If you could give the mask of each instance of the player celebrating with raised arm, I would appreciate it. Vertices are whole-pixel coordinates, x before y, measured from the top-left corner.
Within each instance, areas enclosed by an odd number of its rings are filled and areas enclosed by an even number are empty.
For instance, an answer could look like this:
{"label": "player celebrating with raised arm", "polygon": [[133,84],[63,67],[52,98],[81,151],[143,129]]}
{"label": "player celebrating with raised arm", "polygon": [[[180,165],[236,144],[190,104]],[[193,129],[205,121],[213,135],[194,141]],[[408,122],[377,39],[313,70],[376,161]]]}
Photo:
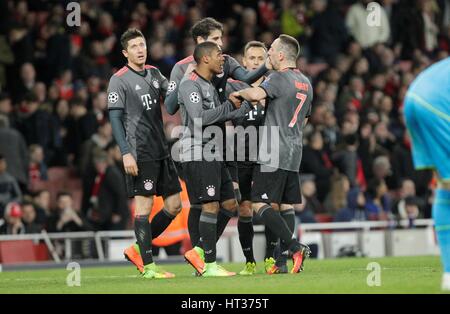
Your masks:
{"label": "player celebrating with raised arm", "polygon": [[439,243],[444,271],[442,282],[442,290],[450,291],[450,57],[449,57],[431,66],[423,72],[414,80],[409,88],[405,98],[404,109],[405,120],[412,139],[412,156],[416,169],[435,169],[438,176],[438,184],[435,194],[432,211],[438,243]]}
{"label": "player celebrating with raised arm", "polygon": [[[160,105],[161,99],[165,97],[168,85],[168,81],[157,68],[145,64],[147,56],[146,40],[141,32],[136,29],[128,29],[121,37],[122,52],[127,59],[127,65],[122,68],[111,77],[108,88],[108,109],[114,137],[120,148],[123,158],[126,175],[127,190],[129,197],[134,197],[136,206],[135,213],[135,232],[137,240],[137,245],[133,245],[126,249],[124,253],[127,259],[134,263],[145,278],[173,278],[173,274],[160,270],[153,261],[152,252],[152,239],[161,234],[181,210],[181,201],[179,193],[181,189],[176,169],[170,156],[164,132]],[[149,217],[153,203],[154,194],[163,196],[164,202],[164,208],[149,223]]]}
{"label": "player celebrating with raised arm", "polygon": [[[271,65],[275,71],[258,87],[254,87],[235,92],[230,95],[250,101],[260,101],[266,98],[264,131],[261,136],[258,164],[253,173],[252,200],[252,207],[264,223],[268,227],[281,239],[286,248],[293,253],[293,266],[291,273],[301,272],[304,259],[311,253],[308,247],[300,243],[294,238],[292,229],[270,204],[275,203],[289,208],[290,204],[301,203],[299,172],[302,154],[302,145],[303,127],[310,112],[313,94],[312,87],[308,79],[296,69],[296,62],[300,48],[296,39],[290,36],[282,34],[272,44],[268,54]],[[272,273],[277,272],[275,264]]]}
{"label": "player celebrating with raised arm", "polygon": [[[187,261],[203,276],[218,277],[236,275],[225,270],[216,264],[216,242],[218,238],[218,214],[220,206],[229,211],[236,211],[237,204],[230,175],[223,160],[223,148],[224,136],[223,131],[225,121],[229,119],[237,107],[244,114],[254,108],[247,102],[241,107],[240,101],[231,96],[229,101],[221,103],[216,89],[211,81],[214,75],[222,73],[224,60],[221,49],[217,44],[210,42],[205,42],[195,46],[194,57],[197,63],[197,68],[191,75],[184,77],[181,82],[178,94],[183,124],[185,128],[180,141],[181,150],[180,155],[190,201],[193,204],[202,204],[202,209],[199,221],[199,231],[203,248],[197,247],[190,251],[198,253],[195,259],[186,256]],[[204,261],[199,257],[204,254]]]}
{"label": "player celebrating with raised arm", "polygon": [[[227,98],[225,94],[227,79],[230,77],[250,84],[257,80],[268,71],[264,64],[257,69],[250,72],[243,68],[235,59],[228,55],[224,55],[223,72],[217,75],[213,75],[211,81],[213,85],[217,90],[221,103],[225,102]],[[181,81],[184,76],[191,73],[195,67],[196,63],[195,58],[191,55],[175,64],[171,72],[167,96],[165,100],[165,106],[169,114],[174,114],[179,110],[178,92],[178,88]],[[197,45],[204,42],[213,42],[222,47],[223,25],[214,19],[209,17],[201,20],[191,27],[191,34],[194,41]],[[199,220],[201,212],[201,204],[191,204],[188,221],[188,226],[191,242],[193,247],[199,245]],[[230,212],[224,209],[221,209],[218,216],[218,236],[220,237],[230,218],[234,216],[235,212]],[[238,187],[237,169],[235,162],[227,162],[227,167],[232,178],[236,195],[239,200],[240,193]],[[194,250],[187,253],[187,259],[191,254],[195,254]]]}

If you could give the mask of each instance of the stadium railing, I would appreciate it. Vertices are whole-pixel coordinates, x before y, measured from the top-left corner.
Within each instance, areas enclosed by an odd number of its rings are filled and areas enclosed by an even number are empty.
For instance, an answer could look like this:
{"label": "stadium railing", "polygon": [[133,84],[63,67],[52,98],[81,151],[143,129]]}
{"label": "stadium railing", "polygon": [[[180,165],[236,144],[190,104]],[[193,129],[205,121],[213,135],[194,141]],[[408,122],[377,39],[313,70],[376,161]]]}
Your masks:
{"label": "stadium railing", "polygon": [[[102,231],[51,233],[44,232],[37,234],[9,235],[0,235],[0,243],[6,241],[17,241],[30,240],[36,243],[40,241],[44,241],[54,262],[61,262],[61,258],[67,261],[72,259],[72,247],[73,241],[80,240],[89,240],[93,241],[94,245],[99,261],[104,261],[108,259],[105,253],[105,244],[114,239],[127,239],[134,240],[135,234],[133,230],[123,230],[121,231]],[[362,221],[344,222],[322,223],[315,223],[301,224],[298,229],[303,238],[304,234],[315,232],[324,233],[333,233],[341,231],[354,232],[360,236],[365,232],[373,230],[382,230],[386,232],[399,229],[406,230],[410,223],[407,219],[403,221]],[[238,235],[237,226],[228,226],[223,234],[225,239],[231,245],[232,238]],[[414,228],[433,228],[433,221],[430,219],[419,219],[414,221]],[[54,242],[51,241],[60,241],[64,243],[64,257],[59,256],[56,252]],[[264,232],[264,225],[254,225],[255,234],[260,234]],[[327,253],[325,257],[331,257]]]}

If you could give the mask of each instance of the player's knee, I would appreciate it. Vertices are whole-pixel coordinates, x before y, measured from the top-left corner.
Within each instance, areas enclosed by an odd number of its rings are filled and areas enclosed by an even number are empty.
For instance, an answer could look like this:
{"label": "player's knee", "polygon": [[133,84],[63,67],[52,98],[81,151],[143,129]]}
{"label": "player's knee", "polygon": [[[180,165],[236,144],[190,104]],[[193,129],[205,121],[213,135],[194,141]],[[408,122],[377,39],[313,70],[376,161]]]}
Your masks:
{"label": "player's knee", "polygon": [[253,211],[251,207],[241,207],[243,206],[239,207],[239,216],[244,217],[252,217],[253,213]]}
{"label": "player's knee", "polygon": [[222,208],[231,212],[236,212],[238,210],[238,206],[239,207],[237,202],[236,199],[231,199],[226,201],[225,201],[221,203]]}
{"label": "player's knee", "polygon": [[217,202],[208,202],[210,203],[206,203],[202,204],[202,211],[210,213],[217,214],[219,211],[219,203]]}
{"label": "player's knee", "polygon": [[178,215],[181,212],[182,208],[181,202],[175,202],[174,204],[170,204],[172,205],[168,208],[167,209],[170,214],[174,216]]}
{"label": "player's knee", "polygon": [[135,215],[148,215],[152,212],[151,211],[153,204],[153,200],[151,197],[141,196],[136,196],[135,199],[135,205],[136,203],[135,210]]}
{"label": "player's knee", "polygon": [[150,215],[151,211],[151,208],[144,207],[140,207],[136,206],[135,211],[135,215],[138,216],[146,215]]}
{"label": "player's knee", "polygon": [[261,208],[269,204],[263,203],[252,203],[252,208],[255,213],[258,213]]}

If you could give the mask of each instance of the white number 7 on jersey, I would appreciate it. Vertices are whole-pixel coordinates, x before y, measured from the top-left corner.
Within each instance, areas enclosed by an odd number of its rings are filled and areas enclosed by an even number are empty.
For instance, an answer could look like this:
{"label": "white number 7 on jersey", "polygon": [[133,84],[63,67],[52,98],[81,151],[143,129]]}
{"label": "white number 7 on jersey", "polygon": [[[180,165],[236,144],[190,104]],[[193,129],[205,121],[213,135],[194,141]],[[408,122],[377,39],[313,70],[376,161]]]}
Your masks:
{"label": "white number 7 on jersey", "polygon": [[303,94],[298,92],[296,95],[296,98],[300,100],[300,102],[297,107],[295,111],[294,115],[290,123],[289,122],[289,127],[291,128],[295,125],[297,121],[297,117],[301,109],[307,98],[307,95]]}

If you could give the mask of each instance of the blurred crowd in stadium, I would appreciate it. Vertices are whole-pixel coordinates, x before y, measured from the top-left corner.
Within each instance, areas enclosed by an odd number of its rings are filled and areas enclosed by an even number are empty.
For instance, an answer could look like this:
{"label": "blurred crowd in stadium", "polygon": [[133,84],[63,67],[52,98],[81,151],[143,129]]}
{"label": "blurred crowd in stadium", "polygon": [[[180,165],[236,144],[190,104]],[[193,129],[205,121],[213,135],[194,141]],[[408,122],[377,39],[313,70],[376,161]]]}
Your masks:
{"label": "blurred crowd in stadium", "polygon": [[[0,3],[0,219],[4,217],[0,233],[33,233],[41,231],[118,230],[129,228],[131,213],[125,191],[121,154],[113,140],[107,113],[106,87],[110,76],[125,63],[119,41],[120,34],[129,27],[141,28],[148,41],[149,64],[157,66],[167,78],[175,62],[193,53],[194,44],[189,33],[190,27],[201,18],[211,16],[224,23],[224,51],[240,60],[243,46],[250,40],[260,40],[268,46],[282,32],[296,37],[302,45],[302,55],[298,61],[298,68],[311,79],[314,87],[314,99],[312,115],[306,129],[306,140],[301,168],[303,203],[295,208],[301,222],[368,220],[382,220],[430,218],[433,179],[431,171],[414,171],[412,162],[409,141],[402,115],[403,98],[408,87],[417,74],[431,64],[448,56],[450,52],[450,2],[443,0],[380,0],[380,11],[366,11],[367,1],[331,0],[289,0],[271,1],[233,0],[211,1],[202,0],[94,1],[80,0],[82,18],[80,27],[69,27],[66,23],[66,1],[17,1],[5,0]],[[173,128],[181,122],[179,116],[163,115],[168,138]],[[367,16],[374,12],[378,15],[372,20],[380,26],[369,26]]]}

